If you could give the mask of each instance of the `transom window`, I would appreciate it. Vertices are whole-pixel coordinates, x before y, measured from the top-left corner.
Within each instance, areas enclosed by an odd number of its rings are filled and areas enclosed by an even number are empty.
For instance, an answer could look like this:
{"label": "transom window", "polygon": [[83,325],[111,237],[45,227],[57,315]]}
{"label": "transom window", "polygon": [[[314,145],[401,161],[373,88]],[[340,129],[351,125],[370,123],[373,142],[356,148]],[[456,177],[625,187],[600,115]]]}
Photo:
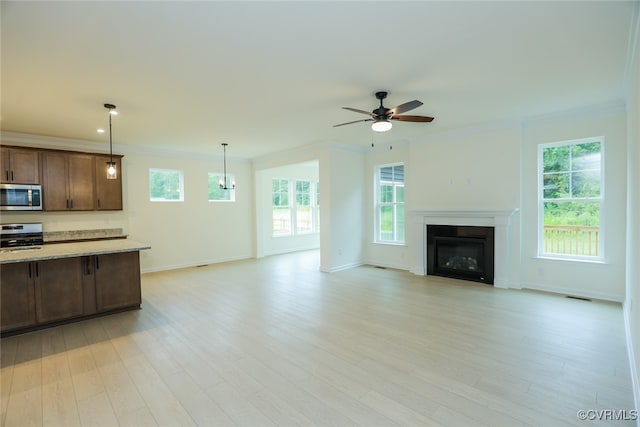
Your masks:
{"label": "transom window", "polygon": [[390,243],[403,244],[405,241],[405,193],[404,164],[397,164],[395,165],[385,165],[376,167],[376,179],[375,184],[376,198],[376,220],[375,241],[381,243]]}
{"label": "transom window", "polygon": [[539,253],[544,256],[576,258],[602,258],[602,233],[600,221],[603,198],[603,157],[604,139],[600,137],[539,145],[539,216],[540,220],[539,235]]}

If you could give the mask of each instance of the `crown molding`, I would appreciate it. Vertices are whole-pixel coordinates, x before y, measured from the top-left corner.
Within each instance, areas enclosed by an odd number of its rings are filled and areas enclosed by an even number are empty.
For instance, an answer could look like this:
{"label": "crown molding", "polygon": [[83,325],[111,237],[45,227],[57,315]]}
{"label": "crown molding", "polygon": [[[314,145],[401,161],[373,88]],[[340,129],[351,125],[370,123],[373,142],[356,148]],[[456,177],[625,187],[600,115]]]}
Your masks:
{"label": "crown molding", "polygon": [[[12,145],[37,148],[66,150],[109,154],[108,144],[100,142],[39,135],[13,132],[1,131],[0,136],[1,145]],[[150,146],[143,145],[115,144],[114,142],[113,147],[114,154],[125,155],[152,155],[158,157],[164,157],[210,161],[217,161],[223,158],[222,151],[218,154],[166,149]],[[238,159],[227,156],[227,160],[236,163],[250,163],[249,159]]]}
{"label": "crown molding", "polygon": [[522,122],[522,127],[525,128],[558,123],[570,120],[586,120],[622,114],[626,114],[626,103],[622,98],[604,103],[567,110],[553,112],[541,115],[525,118]]}

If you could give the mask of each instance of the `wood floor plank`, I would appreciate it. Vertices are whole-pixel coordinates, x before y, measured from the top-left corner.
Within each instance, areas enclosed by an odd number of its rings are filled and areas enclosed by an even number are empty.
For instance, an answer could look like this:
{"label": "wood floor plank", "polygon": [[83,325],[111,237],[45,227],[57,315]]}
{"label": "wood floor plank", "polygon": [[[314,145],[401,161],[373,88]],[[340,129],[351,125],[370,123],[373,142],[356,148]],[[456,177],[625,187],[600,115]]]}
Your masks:
{"label": "wood floor plank", "polygon": [[[538,426],[581,427],[586,424],[576,416],[579,409],[632,410],[633,398],[621,304],[597,301],[581,301],[537,291],[500,290],[487,285],[364,266],[330,274],[320,272],[317,250],[142,275],[143,301],[140,309],[2,339],[0,345],[1,426],[45,425],[166,426],[186,425],[295,426],[361,425],[444,426]],[[631,421],[598,420],[589,424],[618,427],[634,425]]]}

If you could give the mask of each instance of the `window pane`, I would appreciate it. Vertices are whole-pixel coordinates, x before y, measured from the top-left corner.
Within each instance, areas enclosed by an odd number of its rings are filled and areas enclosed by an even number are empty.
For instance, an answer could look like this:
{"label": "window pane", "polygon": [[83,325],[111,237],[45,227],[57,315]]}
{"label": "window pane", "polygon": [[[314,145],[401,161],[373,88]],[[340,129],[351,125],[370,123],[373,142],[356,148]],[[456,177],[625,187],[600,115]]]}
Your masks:
{"label": "window pane", "polygon": [[273,209],[273,236],[291,235],[291,216],[290,209],[287,207],[283,208],[281,207],[277,207]]}
{"label": "window pane", "polygon": [[310,206],[308,207],[299,206],[296,210],[296,233],[312,233],[313,229],[312,210]]}
{"label": "window pane", "polygon": [[397,205],[396,218],[396,223],[397,227],[396,234],[396,240],[401,241],[405,241],[405,208],[403,204]]}
{"label": "window pane", "polygon": [[544,174],[543,179],[544,180],[543,187],[543,196],[545,199],[554,198],[566,198],[570,197],[569,190],[569,173],[552,173],[550,174]]}
{"label": "window pane", "polygon": [[383,203],[392,203],[393,201],[393,187],[390,185],[381,185],[380,188],[381,193],[380,196],[380,202]]}
{"label": "window pane", "polygon": [[544,202],[544,227],[543,234],[544,253],[589,256],[598,256],[600,233],[599,227],[600,221],[600,202],[585,201],[587,202],[575,201],[577,202]]}
{"label": "window pane", "polygon": [[572,146],[571,159],[572,157],[572,170],[600,169],[601,159],[601,151],[600,142],[594,142],[590,143],[578,144]]}
{"label": "window pane", "polygon": [[380,240],[390,241],[394,241],[393,230],[393,206],[380,206]]}
{"label": "window pane", "polygon": [[405,200],[404,195],[404,186],[397,186],[396,189],[396,202],[400,203],[404,203]]}
{"label": "window pane", "polygon": [[[220,188],[220,182],[223,182],[224,178],[224,175],[219,173],[208,173],[208,201],[235,201],[235,192],[229,189],[225,190]],[[235,181],[234,176],[227,174],[227,185]]]}
{"label": "window pane", "polygon": [[311,206],[310,181],[296,181],[296,202],[297,206]]}
{"label": "window pane", "polygon": [[577,172],[572,174],[572,196],[580,198],[587,197],[600,197],[600,170],[595,171],[591,171]]}
{"label": "window pane", "polygon": [[543,153],[543,172],[560,172],[569,170],[569,160],[570,146],[561,146],[557,147],[552,147],[544,148]]}
{"label": "window pane", "polygon": [[183,178],[182,171],[177,170],[149,169],[150,201],[183,201],[183,195],[182,190],[183,186],[182,180]]}

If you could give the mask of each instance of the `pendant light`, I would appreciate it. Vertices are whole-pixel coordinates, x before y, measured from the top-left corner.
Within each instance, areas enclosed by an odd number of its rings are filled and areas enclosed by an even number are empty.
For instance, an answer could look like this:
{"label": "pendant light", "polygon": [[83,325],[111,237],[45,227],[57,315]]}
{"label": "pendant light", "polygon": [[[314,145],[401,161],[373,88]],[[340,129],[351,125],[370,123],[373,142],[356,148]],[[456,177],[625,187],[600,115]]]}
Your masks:
{"label": "pendant light", "polygon": [[226,148],[228,145],[228,143],[222,143],[223,149],[223,168],[224,174],[223,178],[219,182],[219,188],[225,190],[235,190],[236,185],[234,180],[231,184],[231,188],[227,187],[226,161]]}
{"label": "pendant light", "polygon": [[104,104],[104,106],[109,112],[109,143],[110,161],[106,163],[107,165],[106,175],[107,179],[117,179],[117,173],[116,164],[113,160],[112,141],[112,116],[119,114],[116,110],[116,106],[112,104]]}

